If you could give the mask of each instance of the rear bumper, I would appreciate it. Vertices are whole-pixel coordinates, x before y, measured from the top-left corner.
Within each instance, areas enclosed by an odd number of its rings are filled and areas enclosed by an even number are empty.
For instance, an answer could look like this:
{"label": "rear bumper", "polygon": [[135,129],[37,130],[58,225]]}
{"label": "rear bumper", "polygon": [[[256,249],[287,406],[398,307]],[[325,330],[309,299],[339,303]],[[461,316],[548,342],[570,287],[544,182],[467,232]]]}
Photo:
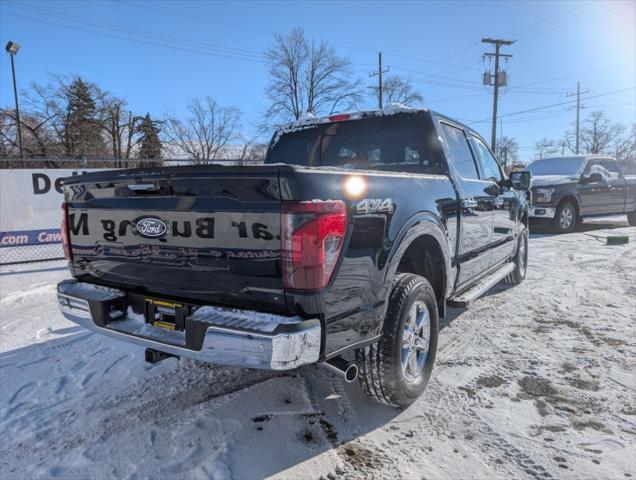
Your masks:
{"label": "rear bumper", "polygon": [[555,217],[556,207],[539,206],[535,205],[530,205],[528,211],[530,217],[535,218],[543,218],[552,219]]}
{"label": "rear bumper", "polygon": [[67,319],[98,333],[171,354],[211,363],[249,368],[280,370],[292,369],[302,365],[317,362],[320,356],[321,336],[321,327],[318,319],[305,320],[299,317],[287,317],[257,312],[228,309],[211,306],[199,307],[185,319],[185,331],[172,331],[157,327],[145,322],[143,315],[134,313],[127,303],[127,295],[124,291],[66,279],[58,285],[58,298],[60,310]]}

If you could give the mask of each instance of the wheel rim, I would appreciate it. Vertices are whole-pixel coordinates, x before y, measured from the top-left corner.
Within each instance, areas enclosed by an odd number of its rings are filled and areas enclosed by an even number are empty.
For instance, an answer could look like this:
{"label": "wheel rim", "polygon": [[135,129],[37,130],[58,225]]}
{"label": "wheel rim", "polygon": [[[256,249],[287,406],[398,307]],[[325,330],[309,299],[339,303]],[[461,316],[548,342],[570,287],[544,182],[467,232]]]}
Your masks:
{"label": "wheel rim", "polygon": [[519,268],[521,277],[525,277],[527,266],[527,237],[524,233],[520,242],[519,249],[519,255],[520,261]]}
{"label": "wheel rim", "polygon": [[570,229],[574,221],[574,213],[572,209],[566,207],[561,210],[560,219],[560,224],[561,228],[565,230]]}
{"label": "wheel rim", "polygon": [[402,347],[402,355],[401,359],[403,375],[408,382],[413,382],[417,380],[423,371],[428,352],[430,339],[430,318],[426,303],[417,300],[411,307],[410,311],[403,330]]}

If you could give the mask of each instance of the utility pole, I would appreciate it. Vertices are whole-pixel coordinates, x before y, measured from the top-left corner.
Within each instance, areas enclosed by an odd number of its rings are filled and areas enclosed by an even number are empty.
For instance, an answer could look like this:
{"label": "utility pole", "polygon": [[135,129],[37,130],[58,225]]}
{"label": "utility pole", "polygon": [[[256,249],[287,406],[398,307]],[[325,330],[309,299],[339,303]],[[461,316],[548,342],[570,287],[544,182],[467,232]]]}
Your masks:
{"label": "utility pole", "polygon": [[[514,41],[509,40],[486,38],[482,38],[481,42],[491,44],[495,46],[495,53],[484,53],[485,57],[495,57],[494,88],[493,111],[491,141],[491,147],[494,151],[496,144],[496,128],[499,87],[507,85],[507,76],[506,72],[500,72],[499,67],[499,61],[500,57],[508,58],[512,58],[512,55],[499,53],[502,46],[508,46],[514,43]],[[485,84],[487,78],[490,86],[490,75],[484,75],[484,82]]]}
{"label": "utility pole", "polygon": [[576,96],[576,129],[575,150],[575,154],[579,155],[580,145],[580,111],[581,107],[580,100],[581,93],[589,93],[589,89],[584,92],[581,92],[580,87],[580,81],[577,81],[577,88],[576,93],[569,93],[566,95],[567,97]]}
{"label": "utility pole", "polygon": [[378,107],[381,111],[383,107],[383,82],[382,77],[383,73],[387,73],[391,69],[388,67],[383,71],[382,60],[382,52],[378,52],[378,71],[370,72],[369,77],[378,76]]}

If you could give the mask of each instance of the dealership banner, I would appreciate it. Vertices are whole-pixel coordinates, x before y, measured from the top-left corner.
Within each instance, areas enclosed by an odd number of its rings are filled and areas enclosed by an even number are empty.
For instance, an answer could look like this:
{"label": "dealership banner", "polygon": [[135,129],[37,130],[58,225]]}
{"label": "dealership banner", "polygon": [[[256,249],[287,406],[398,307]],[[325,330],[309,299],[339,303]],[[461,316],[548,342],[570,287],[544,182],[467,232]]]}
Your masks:
{"label": "dealership banner", "polygon": [[[64,178],[91,171],[97,171],[98,169],[17,169],[13,170],[0,170],[0,263],[9,263],[17,261],[38,260],[62,257],[60,224],[61,218],[60,208],[63,200],[61,184]],[[46,246],[46,248],[32,248],[39,246]]]}

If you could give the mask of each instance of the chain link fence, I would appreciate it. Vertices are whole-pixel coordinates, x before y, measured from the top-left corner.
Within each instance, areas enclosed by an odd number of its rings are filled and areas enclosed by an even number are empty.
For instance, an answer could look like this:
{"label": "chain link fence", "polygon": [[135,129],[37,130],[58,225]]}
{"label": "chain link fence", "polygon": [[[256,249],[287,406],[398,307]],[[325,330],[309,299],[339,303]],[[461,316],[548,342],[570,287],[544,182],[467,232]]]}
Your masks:
{"label": "chain link fence", "polygon": [[[6,265],[64,258],[61,237],[60,223],[61,219],[60,207],[62,202],[61,180],[66,177],[93,170],[106,169],[190,165],[194,162],[182,159],[142,160],[100,159],[90,160],[80,159],[41,158],[19,160],[21,159],[0,160],[0,265]],[[208,163],[226,165],[235,165],[242,162],[223,159]]]}

